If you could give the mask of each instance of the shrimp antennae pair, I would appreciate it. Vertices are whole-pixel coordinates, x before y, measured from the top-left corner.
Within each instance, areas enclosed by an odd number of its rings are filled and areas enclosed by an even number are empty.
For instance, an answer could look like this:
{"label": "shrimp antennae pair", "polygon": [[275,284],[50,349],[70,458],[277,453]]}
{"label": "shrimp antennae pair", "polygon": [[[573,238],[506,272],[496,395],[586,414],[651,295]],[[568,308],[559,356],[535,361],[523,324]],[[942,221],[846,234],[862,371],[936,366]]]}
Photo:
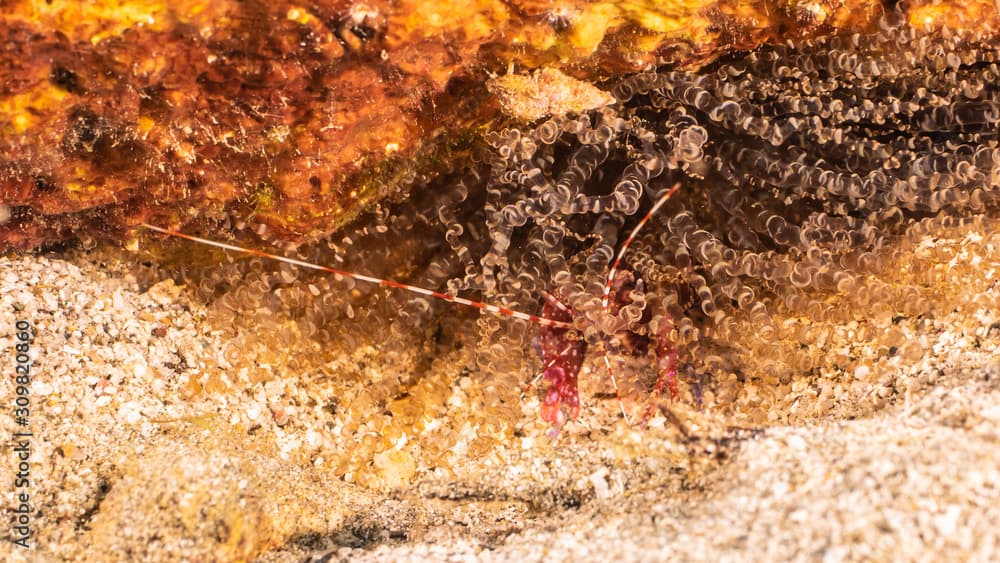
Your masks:
{"label": "shrimp antennae pair", "polygon": [[[141,222],[143,228],[166,235],[229,251],[257,256],[299,267],[320,271],[359,281],[402,290],[416,294],[479,309],[498,316],[520,319],[552,329],[575,330],[575,323],[526,313],[500,306],[444,293],[396,281],[348,271],[267,252],[212,240]],[[677,183],[661,195],[641,220],[636,224],[622,245],[610,269],[603,289],[602,306],[607,313],[611,314],[610,296],[614,280],[627,250],[640,231],[666,202],[681,186]],[[606,350],[602,352],[609,377],[625,421],[629,424],[629,420],[608,355]],[[546,298],[570,317],[573,313],[552,295],[546,294]],[[549,360],[542,373],[553,365],[565,352],[561,352]],[[533,384],[541,375],[528,384]],[[658,379],[658,388],[662,385]]]}
{"label": "shrimp antennae pair", "polygon": [[156,232],[226,250],[267,258],[299,267],[326,272],[343,277],[387,287],[399,289],[426,296],[483,310],[496,315],[520,319],[546,326],[570,329],[575,328],[572,323],[549,319],[500,306],[443,293],[396,281],[347,271],[262,251],[194,236],[177,231],[143,223],[142,227]]}

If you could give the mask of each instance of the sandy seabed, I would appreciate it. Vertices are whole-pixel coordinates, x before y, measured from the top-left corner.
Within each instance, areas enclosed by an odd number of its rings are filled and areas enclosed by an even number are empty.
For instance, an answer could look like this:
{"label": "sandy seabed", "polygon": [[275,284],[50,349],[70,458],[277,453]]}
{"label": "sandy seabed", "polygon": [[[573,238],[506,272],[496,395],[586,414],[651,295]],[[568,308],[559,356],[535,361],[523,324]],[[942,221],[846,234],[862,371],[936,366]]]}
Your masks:
{"label": "sandy seabed", "polygon": [[[554,445],[537,419],[537,398],[530,400],[516,437],[487,451],[452,451],[462,462],[443,469],[410,452],[405,442],[372,457],[370,466],[380,479],[367,481],[331,471],[333,414],[298,399],[315,391],[293,373],[247,383],[226,365],[227,332],[207,321],[206,307],[173,281],[139,282],[130,256],[114,250],[0,258],[0,343],[6,352],[5,373],[14,374],[16,321],[31,323],[30,486],[14,491],[17,440],[9,440],[0,468],[9,538],[20,491],[31,495],[30,550],[4,541],[0,555],[6,561],[337,560],[740,560],[816,560],[991,561],[1000,558],[1000,314],[1000,262],[1000,234],[968,233],[928,241],[958,261],[974,261],[961,284],[983,307],[941,307],[934,317],[892,320],[909,339],[907,352],[878,358],[819,386],[830,392],[776,401],[772,421],[747,424],[738,407],[721,412],[675,404],[676,424],[658,415],[646,431],[621,424],[612,402],[589,407]],[[13,377],[3,378],[1,429],[7,437],[25,429],[12,415],[17,391]],[[193,374],[209,369],[223,373],[220,389],[191,391]],[[447,401],[454,417],[473,407],[458,384]],[[456,370],[469,359],[457,356],[433,361],[432,370]],[[769,392],[758,385],[743,389],[747,396]],[[790,384],[791,390],[818,386],[814,381]]]}

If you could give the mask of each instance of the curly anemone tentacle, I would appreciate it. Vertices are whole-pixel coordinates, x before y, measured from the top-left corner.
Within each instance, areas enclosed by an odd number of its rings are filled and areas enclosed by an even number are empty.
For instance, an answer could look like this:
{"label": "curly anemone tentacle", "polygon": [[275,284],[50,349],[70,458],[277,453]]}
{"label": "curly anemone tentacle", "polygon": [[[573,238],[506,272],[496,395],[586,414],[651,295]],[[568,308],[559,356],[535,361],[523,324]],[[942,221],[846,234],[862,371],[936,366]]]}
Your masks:
{"label": "curly anemone tentacle", "polygon": [[[930,305],[915,288],[874,274],[894,259],[898,241],[919,232],[926,225],[995,214],[1000,206],[1000,72],[996,42],[978,32],[922,31],[911,28],[901,12],[890,12],[872,34],[817,39],[764,48],[694,71],[662,69],[625,78],[612,88],[617,103],[583,115],[556,116],[530,130],[505,129],[486,138],[493,148],[484,217],[491,242],[480,260],[487,295],[501,302],[522,304],[537,301],[540,278],[571,311],[582,342],[572,350],[624,341],[622,333],[656,340],[657,373],[654,392],[673,387],[679,365],[693,365],[703,372],[721,371],[731,365],[719,352],[750,326],[754,346],[778,346],[812,330],[797,323],[775,322],[775,309],[794,311],[797,318],[850,319],[851,315],[918,314]],[[618,307],[610,307],[609,273],[620,237],[676,183],[683,182],[683,196],[666,201],[636,238],[621,264],[646,283]],[[567,367],[579,362],[552,363],[546,415],[550,418],[560,393],[576,401],[576,391],[568,389]],[[602,345],[616,354],[644,356],[648,347],[623,344]],[[563,349],[554,343],[541,353],[545,365]],[[823,295],[840,294],[850,306],[832,307]],[[506,338],[493,324],[485,338]]]}

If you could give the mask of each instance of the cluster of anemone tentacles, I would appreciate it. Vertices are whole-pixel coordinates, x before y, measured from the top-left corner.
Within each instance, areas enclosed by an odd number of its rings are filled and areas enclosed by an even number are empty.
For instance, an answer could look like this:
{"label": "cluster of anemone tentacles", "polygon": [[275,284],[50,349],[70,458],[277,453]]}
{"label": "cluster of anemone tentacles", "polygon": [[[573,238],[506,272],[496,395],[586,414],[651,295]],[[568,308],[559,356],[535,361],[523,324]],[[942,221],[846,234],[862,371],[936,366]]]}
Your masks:
{"label": "cluster of anemone tentacles", "polygon": [[[579,334],[558,335],[568,349],[574,338],[644,370],[616,370],[634,375],[637,388],[648,388],[657,375],[653,354],[676,353],[681,376],[717,376],[746,368],[765,379],[808,370],[827,359],[821,345],[793,357],[777,357],[806,343],[831,342],[830,327],[860,318],[915,316],[933,311],[925,292],[894,272],[905,246],[945,225],[996,218],[1000,203],[1000,79],[995,42],[971,32],[916,31],[893,12],[870,34],[815,39],[731,56],[697,72],[667,69],[630,76],[610,86],[617,103],[586,114],[555,117],[527,129],[508,128],[491,134],[473,166],[462,165],[393,208],[380,211],[365,230],[335,242],[295,247],[298,258],[456,293],[528,313],[542,313],[546,291],[568,306]],[[217,266],[197,286],[222,311],[282,310],[299,324],[298,334],[347,349],[385,342],[395,351],[401,339],[433,333],[454,314],[432,324],[426,312],[454,306],[400,292],[381,293],[368,286],[255,260]],[[512,409],[524,376],[540,364],[531,344],[538,341],[539,328],[526,320],[481,316],[479,358],[484,374],[483,397],[496,396]],[[611,262],[629,232],[661,194],[679,182],[679,191],[647,224],[627,252],[623,266],[636,280],[633,290],[619,292],[610,311],[601,302]],[[233,362],[261,347],[234,346]]]}
{"label": "cluster of anemone tentacles", "polygon": [[[586,342],[603,344],[612,355],[629,356],[629,335],[655,335],[665,322],[682,363],[702,373],[725,366],[719,351],[736,331],[752,327],[759,342],[794,338],[787,326],[773,321],[771,310],[781,307],[807,319],[832,319],[852,313],[821,296],[843,294],[856,309],[870,315],[920,314],[923,300],[915,289],[880,279],[880,269],[892,261],[897,242],[927,226],[996,212],[1000,198],[1000,70],[996,63],[998,52],[988,38],[945,30],[923,33],[907,25],[899,14],[890,14],[870,34],[832,37],[767,48],[724,60],[696,72],[669,69],[629,76],[612,87],[617,103],[585,115],[555,117],[525,131],[511,128],[488,135],[490,172],[466,181],[461,197],[485,186],[484,214],[488,247],[475,252],[469,224],[444,215],[448,242],[465,267],[466,277],[452,281],[452,290],[481,289],[485,300],[528,311],[539,311],[541,293],[551,291],[570,307]],[[681,191],[646,226],[624,260],[627,267],[641,282],[614,316],[601,305],[602,291],[613,256],[632,224],[676,181]],[[511,349],[523,348],[533,333],[523,322],[485,318],[480,321],[489,346],[481,359],[494,369],[510,369]]]}

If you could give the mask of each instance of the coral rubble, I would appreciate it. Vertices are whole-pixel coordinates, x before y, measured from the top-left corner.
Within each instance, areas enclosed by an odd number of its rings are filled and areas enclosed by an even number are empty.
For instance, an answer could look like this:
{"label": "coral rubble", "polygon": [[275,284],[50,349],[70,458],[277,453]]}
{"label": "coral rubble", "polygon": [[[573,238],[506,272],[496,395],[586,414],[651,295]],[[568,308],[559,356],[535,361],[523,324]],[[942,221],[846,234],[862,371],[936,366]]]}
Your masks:
{"label": "coral rubble", "polygon": [[398,196],[423,178],[438,176],[466,156],[469,139],[501,114],[485,86],[489,74],[549,67],[588,80],[601,80],[672,61],[696,64],[736,49],[832,29],[862,29],[880,9],[875,1],[772,0],[734,8],[729,2],[507,2],[487,0],[467,3],[319,1],[315,2],[205,1],[47,2],[5,1],[0,26],[0,198],[9,217],[0,227],[1,248],[31,248],[76,237],[118,239],[143,218],[162,224],[222,230],[227,223],[264,223],[290,240],[331,233],[387,195]]}

